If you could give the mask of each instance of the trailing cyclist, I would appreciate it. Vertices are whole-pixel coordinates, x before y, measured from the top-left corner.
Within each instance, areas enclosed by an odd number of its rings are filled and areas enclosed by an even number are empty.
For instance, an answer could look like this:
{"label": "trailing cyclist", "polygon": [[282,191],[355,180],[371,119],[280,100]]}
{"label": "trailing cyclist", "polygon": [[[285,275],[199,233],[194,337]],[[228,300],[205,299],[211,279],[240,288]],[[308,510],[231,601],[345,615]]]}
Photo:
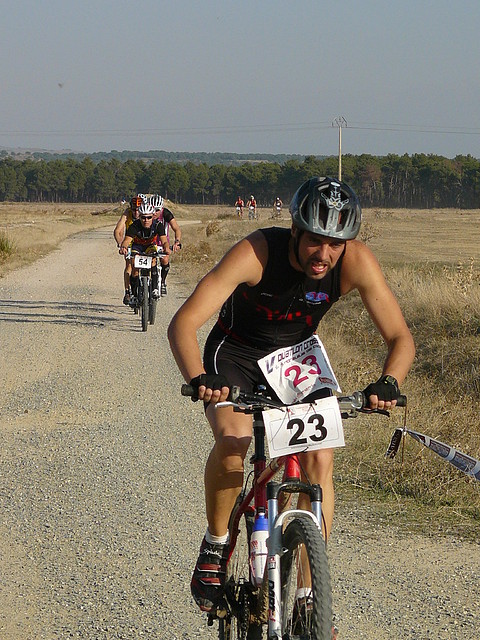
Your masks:
{"label": "trailing cyclist", "polygon": [[[365,387],[370,408],[388,409],[394,406],[402,383],[414,358],[414,343],[396,299],[387,284],[377,261],[368,247],[356,239],[361,223],[361,208],[357,196],[348,185],[331,178],[315,177],[301,184],[290,203],[291,229],[275,227],[257,230],[236,244],[202,280],[173,318],[168,331],[172,351],[185,380],[197,389],[199,399],[203,401],[215,442],[206,465],[205,484],[207,527],[191,582],[192,595],[202,611],[215,613],[222,599],[228,550],[228,524],[230,513],[243,484],[243,464],[252,436],[252,419],[227,407],[215,410],[214,404],[226,400],[232,384],[252,392],[258,384],[265,385],[273,397],[277,397],[257,361],[280,348],[286,349],[312,336],[324,315],[339,298],[357,289],[368,312],[385,341],[387,353],[379,380]],[[333,474],[333,448],[300,453],[302,467],[311,482],[322,485],[326,539],[332,526],[334,503]],[[219,310],[219,316],[207,339],[202,357],[197,336],[199,329]],[[300,496],[299,508],[309,507],[308,498]],[[330,395],[330,390],[323,388],[322,394]]]}
{"label": "trailing cyclist", "polygon": [[[153,205],[142,203],[139,208],[139,219],[134,221],[128,228],[124,239],[120,247],[119,253],[126,255],[129,247],[133,251],[144,253],[151,253],[156,251],[158,246],[162,247],[163,253],[170,254],[170,249],[163,222],[158,219],[154,221],[154,217],[155,211]],[[152,294],[154,298],[160,298],[158,268],[152,269],[152,283],[153,289]],[[138,269],[132,268],[132,275],[131,279],[132,287],[132,297],[136,299],[138,288]],[[151,265],[156,266],[156,259],[154,259]],[[134,299],[131,299],[130,305],[135,303]]]}
{"label": "trailing cyclist", "polygon": [[[113,234],[119,249],[125,237],[125,232],[134,221],[138,219],[138,214],[139,208],[143,202],[142,198],[138,195],[131,198],[129,206],[121,215],[115,227]],[[131,301],[131,284],[130,280],[132,271],[132,265],[130,260],[126,259],[125,261],[123,277],[124,282],[125,292],[122,304],[129,305]]]}
{"label": "trailing cyclist", "polygon": [[[170,243],[169,232],[170,228],[173,230],[175,238],[172,247],[174,254],[182,248],[181,237],[182,235],[181,230],[173,214],[168,208],[164,206],[164,198],[158,195],[152,195],[149,200],[150,204],[154,207],[155,211],[154,219],[164,223],[166,235]],[[161,265],[161,280],[160,287],[162,297],[167,295],[166,279],[170,268],[169,259],[168,255],[160,259]]]}

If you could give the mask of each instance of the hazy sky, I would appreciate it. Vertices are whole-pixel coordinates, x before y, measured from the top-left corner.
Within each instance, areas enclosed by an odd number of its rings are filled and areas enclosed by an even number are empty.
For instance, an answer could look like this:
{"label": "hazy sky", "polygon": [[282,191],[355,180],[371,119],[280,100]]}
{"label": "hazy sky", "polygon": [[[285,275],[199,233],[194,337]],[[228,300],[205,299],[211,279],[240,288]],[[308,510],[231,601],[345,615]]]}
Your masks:
{"label": "hazy sky", "polygon": [[331,124],[339,116],[348,124],[342,128],[342,152],[356,154],[433,153],[451,157],[461,153],[480,158],[480,0],[197,0],[3,0],[0,33],[0,147],[62,149],[88,152],[118,150],[220,151],[242,153],[337,154],[339,130]]}

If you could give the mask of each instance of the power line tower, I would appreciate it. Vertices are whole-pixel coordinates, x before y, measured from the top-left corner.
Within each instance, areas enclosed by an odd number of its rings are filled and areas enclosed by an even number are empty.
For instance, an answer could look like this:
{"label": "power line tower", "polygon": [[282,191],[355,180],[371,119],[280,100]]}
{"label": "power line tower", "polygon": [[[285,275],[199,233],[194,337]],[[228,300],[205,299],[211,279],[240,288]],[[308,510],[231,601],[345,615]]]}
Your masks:
{"label": "power line tower", "polygon": [[337,116],[332,122],[332,127],[337,127],[339,132],[338,153],[338,178],[340,182],[342,178],[342,168],[341,145],[341,137],[342,127],[347,127],[347,123],[346,119],[342,116]]}

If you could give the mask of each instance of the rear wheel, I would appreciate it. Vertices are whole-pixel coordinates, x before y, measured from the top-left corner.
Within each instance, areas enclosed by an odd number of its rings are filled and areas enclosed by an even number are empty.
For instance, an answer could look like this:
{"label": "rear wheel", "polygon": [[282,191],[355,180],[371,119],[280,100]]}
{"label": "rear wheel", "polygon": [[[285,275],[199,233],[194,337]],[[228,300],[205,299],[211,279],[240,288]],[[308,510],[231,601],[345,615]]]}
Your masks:
{"label": "rear wheel", "polygon": [[[234,550],[227,565],[225,596],[227,604],[227,613],[225,617],[219,619],[219,640],[261,640],[266,637],[267,629],[266,624],[268,613],[268,597],[266,580],[260,588],[254,587],[250,580],[249,555],[250,537],[253,527],[254,515],[253,510],[241,515],[237,528],[238,533]],[[239,505],[243,496],[240,496],[232,512],[229,525],[231,540],[235,537],[232,527],[234,527]]]}
{"label": "rear wheel", "polygon": [[281,558],[281,579],[282,591],[281,612],[282,638],[286,640],[297,638],[317,640],[332,640],[332,615],[330,575],[324,539],[316,523],[308,516],[298,516],[289,523],[283,535],[283,546],[286,551]]}
{"label": "rear wheel", "polygon": [[147,276],[141,276],[139,286],[139,290],[141,315],[142,331],[147,331],[149,318],[149,297],[148,280]]}

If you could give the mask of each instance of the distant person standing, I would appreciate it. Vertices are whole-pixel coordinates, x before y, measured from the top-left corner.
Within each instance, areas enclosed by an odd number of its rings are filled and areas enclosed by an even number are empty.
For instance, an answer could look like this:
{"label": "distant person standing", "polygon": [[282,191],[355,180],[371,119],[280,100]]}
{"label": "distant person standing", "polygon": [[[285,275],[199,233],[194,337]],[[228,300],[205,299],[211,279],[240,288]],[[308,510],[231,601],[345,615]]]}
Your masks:
{"label": "distant person standing", "polygon": [[239,218],[243,218],[243,212],[244,202],[240,195],[239,195],[236,200],[235,204],[237,215]]}
{"label": "distant person standing", "polygon": [[274,218],[278,218],[281,216],[282,206],[283,205],[282,200],[278,197],[276,197],[276,198],[273,205],[273,213],[272,217]]}
{"label": "distant person standing", "polygon": [[248,212],[248,216],[249,220],[255,219],[256,221],[257,217],[257,206],[256,201],[253,195],[252,194],[247,202]]}

